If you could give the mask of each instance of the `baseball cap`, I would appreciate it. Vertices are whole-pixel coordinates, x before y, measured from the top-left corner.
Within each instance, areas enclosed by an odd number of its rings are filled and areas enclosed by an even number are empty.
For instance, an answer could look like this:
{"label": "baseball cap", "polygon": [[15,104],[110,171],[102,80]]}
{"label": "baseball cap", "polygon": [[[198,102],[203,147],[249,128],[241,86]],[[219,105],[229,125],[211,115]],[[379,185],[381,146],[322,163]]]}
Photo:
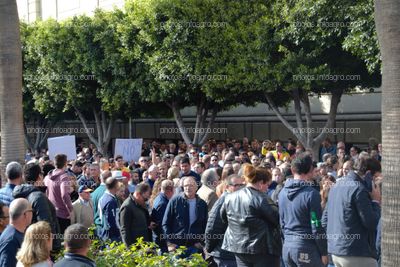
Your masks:
{"label": "baseball cap", "polygon": [[78,190],[78,193],[86,192],[90,192],[89,193],[93,191],[92,189],[85,185],[81,185]]}
{"label": "baseball cap", "polygon": [[110,172],[112,173],[112,177],[119,180],[125,179],[125,175],[124,177],[122,171],[117,170],[115,171]]}

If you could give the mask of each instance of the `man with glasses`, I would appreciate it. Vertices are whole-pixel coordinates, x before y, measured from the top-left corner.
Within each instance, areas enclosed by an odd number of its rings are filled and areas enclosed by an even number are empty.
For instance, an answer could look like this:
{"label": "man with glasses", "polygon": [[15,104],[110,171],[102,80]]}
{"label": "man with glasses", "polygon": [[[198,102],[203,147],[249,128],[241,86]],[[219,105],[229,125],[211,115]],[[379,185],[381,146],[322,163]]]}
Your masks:
{"label": "man with glasses", "polygon": [[9,208],[3,204],[1,202],[0,205],[0,237],[1,235],[1,234],[5,229],[9,223]]}
{"label": "man with glasses", "polygon": [[15,267],[17,264],[16,255],[22,244],[26,228],[31,224],[32,218],[32,214],[33,210],[30,204],[26,199],[22,198],[17,198],[11,202],[9,208],[10,220],[10,224],[6,228],[0,237],[0,266]]}
{"label": "man with glasses", "polygon": [[218,168],[219,166],[218,164],[219,160],[217,155],[212,155],[211,158],[211,163],[209,168]]}
{"label": "man with glasses", "polygon": [[199,154],[195,148],[191,148],[193,149],[190,149],[189,154],[189,158],[192,158],[197,157],[198,159],[199,155]]}
{"label": "man with glasses", "polygon": [[223,223],[219,214],[222,206],[224,203],[226,195],[233,192],[237,191],[245,186],[244,179],[236,174],[231,174],[227,179],[228,186],[226,190],[222,196],[215,203],[209,214],[205,235],[205,249],[209,255],[213,257],[218,266],[229,266],[236,267],[236,260],[234,254],[225,250],[221,249],[223,238],[218,238],[218,236],[223,236],[226,230],[227,225]]}

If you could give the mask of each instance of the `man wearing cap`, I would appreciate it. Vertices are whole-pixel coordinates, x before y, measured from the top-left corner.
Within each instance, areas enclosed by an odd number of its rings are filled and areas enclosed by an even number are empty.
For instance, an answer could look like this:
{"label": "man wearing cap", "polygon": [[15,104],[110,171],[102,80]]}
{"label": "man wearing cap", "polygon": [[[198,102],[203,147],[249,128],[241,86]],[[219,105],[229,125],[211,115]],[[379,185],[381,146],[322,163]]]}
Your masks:
{"label": "man wearing cap", "polygon": [[71,218],[71,224],[79,223],[83,225],[88,228],[94,223],[94,212],[93,203],[90,197],[90,193],[94,190],[85,185],[81,185],[78,190],[79,195],[79,199],[74,202],[73,205],[73,212]]}

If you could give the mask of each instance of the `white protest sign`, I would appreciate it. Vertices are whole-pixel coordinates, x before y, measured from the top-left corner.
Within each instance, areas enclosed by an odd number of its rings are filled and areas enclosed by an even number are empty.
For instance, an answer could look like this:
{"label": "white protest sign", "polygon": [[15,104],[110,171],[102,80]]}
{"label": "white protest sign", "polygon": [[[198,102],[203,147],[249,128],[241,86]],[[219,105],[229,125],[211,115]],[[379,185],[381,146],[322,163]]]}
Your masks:
{"label": "white protest sign", "polygon": [[51,138],[48,138],[47,143],[48,141],[48,146],[49,158],[54,161],[55,155],[59,154],[63,154],[67,155],[67,160],[72,160],[76,159],[76,149],[75,136],[73,135],[69,135],[67,136],[63,136]]}
{"label": "white protest sign", "polygon": [[133,161],[137,162],[139,159],[141,155],[143,139],[116,139],[115,146],[114,157],[118,155],[120,155],[123,157],[124,161],[129,162],[133,160]]}

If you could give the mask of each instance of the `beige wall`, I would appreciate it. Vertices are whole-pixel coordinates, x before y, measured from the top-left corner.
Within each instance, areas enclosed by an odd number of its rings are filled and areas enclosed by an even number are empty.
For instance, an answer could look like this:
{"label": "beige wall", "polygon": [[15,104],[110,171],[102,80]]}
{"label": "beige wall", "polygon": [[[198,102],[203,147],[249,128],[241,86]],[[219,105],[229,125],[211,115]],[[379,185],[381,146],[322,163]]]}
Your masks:
{"label": "beige wall", "polygon": [[45,20],[49,18],[53,18],[59,20],[64,20],[75,15],[80,15],[85,14],[90,16],[96,8],[101,8],[106,10],[110,10],[116,7],[122,8],[124,4],[124,0],[17,0],[18,10],[20,19],[28,22],[32,22],[40,18]]}

